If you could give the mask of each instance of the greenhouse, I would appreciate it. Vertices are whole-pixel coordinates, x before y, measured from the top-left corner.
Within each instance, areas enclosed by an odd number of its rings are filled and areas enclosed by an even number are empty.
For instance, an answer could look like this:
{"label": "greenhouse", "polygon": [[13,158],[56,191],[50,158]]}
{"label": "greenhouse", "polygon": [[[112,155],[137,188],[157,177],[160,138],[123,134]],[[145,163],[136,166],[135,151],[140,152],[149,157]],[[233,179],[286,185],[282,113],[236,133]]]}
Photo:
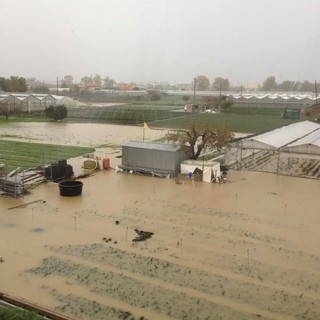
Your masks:
{"label": "greenhouse", "polygon": [[37,94],[15,93],[0,93],[0,102],[4,103],[8,103],[10,107],[18,108],[24,112],[29,112],[43,110],[48,106],[53,105],[64,105],[69,108],[78,106],[78,102],[73,99],[69,97],[49,94]]}
{"label": "greenhouse", "polygon": [[124,104],[116,104],[105,106],[97,106],[91,105],[85,106],[80,106],[77,108],[68,109],[68,122],[87,122],[118,123],[128,125],[142,124],[145,122],[151,122],[161,120],[174,118],[185,114],[183,108],[177,111],[177,107],[175,106],[154,106],[136,105],[132,106]]}
{"label": "greenhouse", "polygon": [[269,172],[280,174],[295,176],[300,176],[314,178],[320,178],[320,124],[309,121],[303,121],[279,128],[262,134],[250,136],[236,141],[229,145],[226,150],[226,164],[235,169],[242,170],[242,169]]}
{"label": "greenhouse", "polygon": [[315,94],[296,94],[266,93],[260,93],[258,94],[233,94],[229,95],[233,102],[233,107],[267,108],[280,108],[297,109],[299,110],[303,108],[314,104],[317,100]]}

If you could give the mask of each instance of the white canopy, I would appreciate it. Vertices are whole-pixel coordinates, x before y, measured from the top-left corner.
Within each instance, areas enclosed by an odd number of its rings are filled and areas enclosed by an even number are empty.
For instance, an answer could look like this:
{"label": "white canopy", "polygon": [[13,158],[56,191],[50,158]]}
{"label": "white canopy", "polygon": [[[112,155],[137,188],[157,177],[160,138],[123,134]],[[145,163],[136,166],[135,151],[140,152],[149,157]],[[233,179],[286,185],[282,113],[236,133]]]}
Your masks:
{"label": "white canopy", "polygon": [[187,174],[192,173],[197,169],[201,170],[203,173],[203,181],[206,182],[211,183],[213,179],[218,178],[216,177],[221,177],[220,167],[220,163],[211,161],[193,160],[186,160],[181,163],[181,173],[183,174]]}

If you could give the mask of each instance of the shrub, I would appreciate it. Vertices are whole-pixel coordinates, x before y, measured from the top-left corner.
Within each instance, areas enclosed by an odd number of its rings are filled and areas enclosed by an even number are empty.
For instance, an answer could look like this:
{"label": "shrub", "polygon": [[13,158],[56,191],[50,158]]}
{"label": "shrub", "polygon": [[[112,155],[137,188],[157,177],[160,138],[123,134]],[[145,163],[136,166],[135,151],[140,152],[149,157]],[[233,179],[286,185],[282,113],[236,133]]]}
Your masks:
{"label": "shrub", "polygon": [[186,95],[182,96],[183,101],[187,102],[188,101],[190,100],[190,96]]}
{"label": "shrub", "polygon": [[152,93],[151,100],[153,101],[157,101],[161,99],[161,97],[158,93],[154,93],[153,95]]}
{"label": "shrub", "polygon": [[0,308],[0,320],[39,320],[44,319],[35,313],[30,311],[13,308],[6,309],[4,308]]}
{"label": "shrub", "polygon": [[54,106],[51,105],[45,109],[45,113],[47,117],[51,118],[57,121],[58,120],[62,120],[66,118],[68,113],[68,110],[64,105]]}

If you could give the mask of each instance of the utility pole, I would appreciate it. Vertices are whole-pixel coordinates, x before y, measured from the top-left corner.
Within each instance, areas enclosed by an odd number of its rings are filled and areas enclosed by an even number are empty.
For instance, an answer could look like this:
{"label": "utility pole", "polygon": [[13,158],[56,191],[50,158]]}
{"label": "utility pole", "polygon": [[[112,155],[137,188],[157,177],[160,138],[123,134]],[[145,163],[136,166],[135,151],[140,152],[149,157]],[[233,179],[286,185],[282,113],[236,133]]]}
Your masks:
{"label": "utility pole", "polygon": [[219,89],[219,114],[221,111],[221,89],[222,85],[220,82]]}
{"label": "utility pole", "polygon": [[194,78],[194,89],[193,102],[194,107],[195,105],[195,100],[196,86],[196,78]]}
{"label": "utility pole", "polygon": [[317,82],[315,79],[315,93],[316,105],[318,103],[318,99],[317,88]]}
{"label": "utility pole", "polygon": [[58,85],[59,81],[58,83],[58,76],[57,78],[57,83],[56,92],[57,96],[59,92],[58,87],[59,89],[59,83]]}

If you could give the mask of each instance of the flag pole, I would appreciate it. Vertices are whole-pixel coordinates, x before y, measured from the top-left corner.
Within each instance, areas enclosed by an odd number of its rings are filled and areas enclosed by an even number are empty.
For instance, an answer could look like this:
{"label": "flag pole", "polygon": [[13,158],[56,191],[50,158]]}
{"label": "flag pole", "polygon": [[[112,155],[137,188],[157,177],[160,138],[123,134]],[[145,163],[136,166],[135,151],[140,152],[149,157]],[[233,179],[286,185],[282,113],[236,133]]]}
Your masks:
{"label": "flag pole", "polygon": [[144,120],[143,131],[143,142],[145,139],[145,129],[150,129],[145,121]]}

